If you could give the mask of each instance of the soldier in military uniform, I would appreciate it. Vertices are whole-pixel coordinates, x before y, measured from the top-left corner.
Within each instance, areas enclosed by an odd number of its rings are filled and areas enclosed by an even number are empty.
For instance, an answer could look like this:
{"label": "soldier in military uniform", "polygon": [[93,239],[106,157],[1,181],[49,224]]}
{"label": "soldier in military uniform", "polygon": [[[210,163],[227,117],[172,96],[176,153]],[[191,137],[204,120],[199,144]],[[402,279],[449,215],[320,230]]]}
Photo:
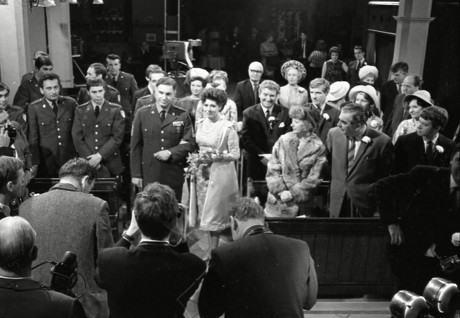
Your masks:
{"label": "soldier in military uniform", "polygon": [[125,127],[125,115],[121,106],[104,100],[105,90],[105,82],[101,79],[91,79],[87,81],[87,87],[91,100],[88,102],[78,106],[75,111],[75,118],[72,130],[72,136],[77,151],[80,157],[87,158],[92,166],[98,168],[98,178],[109,177],[114,177],[120,175],[124,169],[123,164],[121,160],[119,148],[123,139]]}
{"label": "soldier in military uniform", "polygon": [[26,117],[21,107],[8,104],[8,99],[10,91],[8,86],[0,82],[0,113],[6,111],[8,115],[8,119],[11,121],[15,121],[19,124],[27,137],[28,127],[26,121]]}
{"label": "soldier in military uniform", "polygon": [[54,73],[47,73],[42,76],[39,82],[40,89],[44,97],[32,103],[29,107],[28,112],[29,134],[29,142],[32,155],[32,163],[36,172],[38,177],[58,177],[58,173],[61,166],[70,159],[76,156],[75,148],[73,142],[71,132],[75,109],[77,105],[76,101],[69,97],[59,96],[60,90],[60,79],[58,75]]}
{"label": "soldier in military uniform", "polygon": [[49,57],[43,56],[39,56],[35,61],[35,66],[38,71],[29,79],[21,83],[15,95],[13,100],[13,104],[24,108],[24,112],[27,113],[27,106],[33,102],[43,97],[43,93],[41,93],[39,82],[40,78],[45,74],[53,71],[53,65]]}
{"label": "soldier in military uniform", "polygon": [[[106,68],[103,64],[99,63],[94,63],[89,66],[87,71],[86,80],[98,78],[102,79],[106,76],[107,72]],[[120,104],[121,100],[119,92],[116,88],[106,84],[105,91],[104,99],[109,102],[113,103]],[[82,87],[79,91],[76,98],[78,105],[85,103],[91,100],[90,96],[86,87]]]}
{"label": "soldier in military uniform", "polygon": [[[34,68],[34,70],[26,73],[21,77],[21,84],[31,79],[39,70],[35,67]],[[35,62],[36,61],[38,57],[49,57],[49,55],[45,52],[38,50],[39,51],[35,51],[33,61],[34,66],[35,66]]]}
{"label": "soldier in military uniform", "polygon": [[155,96],[156,102],[140,109],[136,114],[134,120],[131,141],[131,165],[132,183],[141,189],[146,185],[155,181],[169,186],[176,192],[176,197],[180,202],[184,177],[184,170],[187,155],[194,150],[195,144],[191,120],[187,112],[183,109],[172,105],[176,84],[173,79],[165,77],[158,80],[156,84]]}

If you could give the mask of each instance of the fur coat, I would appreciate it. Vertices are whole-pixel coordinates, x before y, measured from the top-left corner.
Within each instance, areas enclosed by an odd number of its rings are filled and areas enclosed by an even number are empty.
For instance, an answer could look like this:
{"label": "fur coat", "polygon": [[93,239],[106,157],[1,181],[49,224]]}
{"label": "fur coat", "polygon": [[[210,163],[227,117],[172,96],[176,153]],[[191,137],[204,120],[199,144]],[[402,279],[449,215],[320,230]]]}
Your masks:
{"label": "fur coat", "polygon": [[[313,197],[312,193],[322,180],[319,178],[322,167],[326,161],[325,148],[322,142],[316,134],[312,134],[306,137],[300,138],[292,131],[281,136],[273,147],[272,156],[268,163],[266,179],[269,192],[265,209],[265,213],[267,217],[295,217],[299,212],[299,207],[306,204]],[[280,196],[283,191],[289,191],[291,198],[283,201]]]}

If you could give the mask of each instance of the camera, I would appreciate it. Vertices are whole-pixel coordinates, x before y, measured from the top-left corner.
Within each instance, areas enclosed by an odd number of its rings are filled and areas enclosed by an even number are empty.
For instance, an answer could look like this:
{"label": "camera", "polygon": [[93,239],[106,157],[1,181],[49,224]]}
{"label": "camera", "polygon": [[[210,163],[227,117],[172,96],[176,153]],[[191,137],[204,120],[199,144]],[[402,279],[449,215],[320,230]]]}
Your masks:
{"label": "camera", "polygon": [[7,131],[9,139],[13,139],[17,137],[17,131],[15,127],[12,124],[8,123],[4,123],[6,124],[1,124],[0,127],[4,129],[4,131]]}

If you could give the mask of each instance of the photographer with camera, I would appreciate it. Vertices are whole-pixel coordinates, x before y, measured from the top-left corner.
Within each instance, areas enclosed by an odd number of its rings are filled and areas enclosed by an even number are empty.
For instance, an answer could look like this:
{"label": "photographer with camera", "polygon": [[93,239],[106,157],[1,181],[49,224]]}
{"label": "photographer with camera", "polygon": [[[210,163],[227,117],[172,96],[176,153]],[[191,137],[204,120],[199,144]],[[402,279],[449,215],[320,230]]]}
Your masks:
{"label": "photographer with camera", "polygon": [[67,317],[72,318],[85,318],[86,316],[79,301],[68,296],[49,289],[31,278],[31,264],[37,257],[38,248],[35,244],[36,233],[29,223],[21,217],[16,216],[14,217],[6,217],[0,221],[0,317],[5,318],[11,318],[15,317],[28,318],[38,317],[57,318]]}

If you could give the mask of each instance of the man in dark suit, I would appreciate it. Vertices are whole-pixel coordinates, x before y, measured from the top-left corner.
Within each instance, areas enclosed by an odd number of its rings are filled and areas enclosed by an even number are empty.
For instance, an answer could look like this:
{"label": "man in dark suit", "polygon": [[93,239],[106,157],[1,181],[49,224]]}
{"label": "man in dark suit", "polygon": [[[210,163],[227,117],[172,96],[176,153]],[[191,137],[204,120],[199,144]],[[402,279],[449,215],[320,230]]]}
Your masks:
{"label": "man in dark suit", "polygon": [[0,316],[5,318],[12,317],[20,317],[24,318],[41,317],[58,318],[62,317],[85,318],[86,316],[80,302],[76,299],[55,291],[49,290],[40,282],[30,278],[32,273],[31,264],[37,257],[38,249],[35,245],[36,233],[29,223],[21,217],[8,217],[0,221],[0,300]]}
{"label": "man in dark suit", "polygon": [[360,80],[359,75],[359,71],[363,66],[368,65],[367,61],[365,59],[365,51],[363,47],[359,45],[354,47],[354,52],[355,60],[351,61],[348,65],[347,80],[350,84],[351,88],[357,85]]}
{"label": "man in dark suit", "polygon": [[[390,129],[391,123],[389,127],[386,123],[391,119],[392,115],[392,111],[395,99],[397,95],[402,93],[402,83],[409,70],[407,63],[403,62],[398,62],[393,64],[390,71],[391,73],[392,79],[382,84],[380,91],[380,101],[381,109],[383,116],[384,125]],[[388,130],[383,131],[388,134]]]}
{"label": "man in dark suit", "polygon": [[[279,105],[275,104],[279,91],[279,85],[273,81],[269,80],[265,80],[261,84],[259,88],[260,103],[246,109],[243,113],[243,125],[241,141],[243,147],[247,153],[247,169],[248,177],[255,181],[265,181],[267,169],[268,158],[260,155],[271,154],[273,146],[280,136],[290,130],[291,121],[288,109]],[[255,192],[255,196],[258,196],[262,203],[264,204],[268,190],[265,186]]]}
{"label": "man in dark suit", "polygon": [[232,235],[235,242],[221,246],[211,251],[211,258],[207,273],[203,282],[199,300],[199,313],[202,318],[216,318],[225,314],[226,318],[239,317],[304,317],[303,309],[311,309],[316,302],[318,284],[313,260],[310,255],[309,247],[306,242],[273,234],[264,224],[264,213],[262,208],[250,198],[240,198],[231,211],[231,223]]}
{"label": "man in dark suit", "polygon": [[336,126],[339,120],[340,111],[333,106],[329,105],[326,101],[326,97],[328,96],[330,85],[328,81],[322,78],[316,78],[310,82],[310,93],[312,104],[308,105],[308,108],[313,111],[317,124],[316,133],[321,140],[326,146],[327,135],[330,129]]}
{"label": "man in dark suit", "polygon": [[449,167],[450,161],[454,147],[454,142],[441,134],[440,133],[447,123],[448,119],[448,115],[445,109],[435,106],[430,106],[423,109],[419,119],[419,123],[416,132],[401,136],[397,140],[394,149],[395,158],[394,173],[400,173],[407,172],[416,165],[428,165],[440,167]]}
{"label": "man in dark suit", "polygon": [[108,102],[104,99],[105,91],[105,82],[101,79],[87,80],[87,88],[91,98],[91,101],[78,106],[75,111],[75,118],[72,129],[72,135],[75,147],[80,157],[86,158],[92,166],[98,170],[98,177],[114,177],[120,175],[124,169],[120,154],[119,148],[123,139],[125,127],[125,115],[120,105]]}
{"label": "man in dark suit", "polygon": [[259,103],[260,100],[258,92],[261,78],[263,73],[263,65],[259,62],[252,62],[249,66],[248,71],[249,77],[250,78],[237,83],[235,91],[234,100],[237,107],[238,117],[238,121],[241,121],[243,116],[243,111],[249,107]]}
{"label": "man in dark suit", "polygon": [[[94,279],[96,259],[99,250],[114,245],[109,222],[107,202],[89,193],[95,182],[97,172],[85,158],[74,158],[63,165],[59,173],[59,183],[51,188],[49,192],[38,195],[25,201],[21,204],[19,214],[26,219],[39,234],[36,241],[40,256],[36,259],[36,264],[46,261],[59,261],[67,250],[76,254],[78,263],[78,270],[85,278],[86,283],[80,282],[73,288],[73,292],[78,295],[83,295],[80,299],[88,316],[93,318],[100,317],[107,317],[106,296],[104,291],[98,287]],[[33,278],[43,282],[48,282],[50,278],[49,266],[41,266],[33,271]]]}
{"label": "man in dark suit", "polygon": [[[197,288],[201,278],[206,269],[205,261],[190,253],[177,253],[169,243],[170,235],[177,230],[177,224],[179,209],[175,195],[171,188],[156,182],[147,185],[141,193],[135,198],[133,215],[130,226],[123,234],[116,247],[103,250],[99,254],[97,280],[101,287],[107,290],[109,306],[111,317],[123,318],[138,317],[183,317],[187,302]],[[139,228],[142,237],[138,246],[129,249],[130,244],[139,233]]]}
{"label": "man in dark suit", "polygon": [[174,97],[176,84],[172,78],[163,77],[159,79],[156,84],[155,96],[156,102],[140,108],[134,118],[131,142],[131,165],[132,183],[140,189],[152,182],[159,182],[169,186],[176,192],[176,198],[180,201],[182,193],[182,188],[184,181],[184,169],[188,154],[194,150],[195,144],[191,119],[185,110],[172,105]]}
{"label": "man in dark suit", "polygon": [[342,107],[337,128],[332,128],[329,132],[326,144],[329,154],[328,158],[331,166],[330,210],[330,217],[371,217],[376,211],[375,202],[370,188],[373,183],[382,178],[389,175],[392,164],[393,155],[391,139],[386,135],[370,128],[366,124],[367,117],[364,108],[358,104],[350,103]]}
{"label": "man in dark suit", "polygon": [[29,137],[29,142],[32,158],[33,169],[38,177],[57,177],[60,167],[70,159],[76,156],[76,153],[72,137],[71,131],[74,118],[74,112],[77,105],[76,101],[69,97],[60,96],[60,80],[58,75],[53,73],[47,73],[41,77],[39,84],[42,94],[45,96],[31,104],[28,109]]}
{"label": "man in dark suit", "polygon": [[310,41],[308,40],[306,31],[302,30],[300,33],[300,37],[294,42],[292,58],[302,63],[307,70],[309,66],[308,59],[308,58],[312,50],[312,46]]}
{"label": "man in dark suit", "polygon": [[[144,88],[138,90],[134,93],[132,107],[133,105],[133,117],[134,119],[135,112],[138,108],[137,107],[137,101],[141,98],[147,96],[152,96],[154,99],[154,94],[157,80],[165,76],[164,71],[159,66],[155,65],[150,65],[146,70],[146,78],[148,85]],[[152,104],[156,101],[152,100]]]}
{"label": "man in dark suit", "polygon": [[27,107],[33,102],[43,97],[43,93],[41,91],[39,83],[40,79],[44,74],[53,72],[53,65],[51,61],[48,56],[39,56],[35,61],[35,66],[38,71],[32,76],[28,79],[21,83],[15,95],[13,100],[13,104],[24,108],[24,112],[27,113]]}
{"label": "man in dark suit", "polygon": [[[86,80],[99,78],[100,79],[104,79],[107,73],[107,69],[103,64],[99,63],[94,63],[89,66],[87,71]],[[109,102],[113,103],[120,104],[121,100],[119,91],[115,88],[111,86],[106,84],[104,98]],[[76,98],[78,105],[85,103],[91,100],[91,98],[86,87],[82,87],[79,91]]]}

